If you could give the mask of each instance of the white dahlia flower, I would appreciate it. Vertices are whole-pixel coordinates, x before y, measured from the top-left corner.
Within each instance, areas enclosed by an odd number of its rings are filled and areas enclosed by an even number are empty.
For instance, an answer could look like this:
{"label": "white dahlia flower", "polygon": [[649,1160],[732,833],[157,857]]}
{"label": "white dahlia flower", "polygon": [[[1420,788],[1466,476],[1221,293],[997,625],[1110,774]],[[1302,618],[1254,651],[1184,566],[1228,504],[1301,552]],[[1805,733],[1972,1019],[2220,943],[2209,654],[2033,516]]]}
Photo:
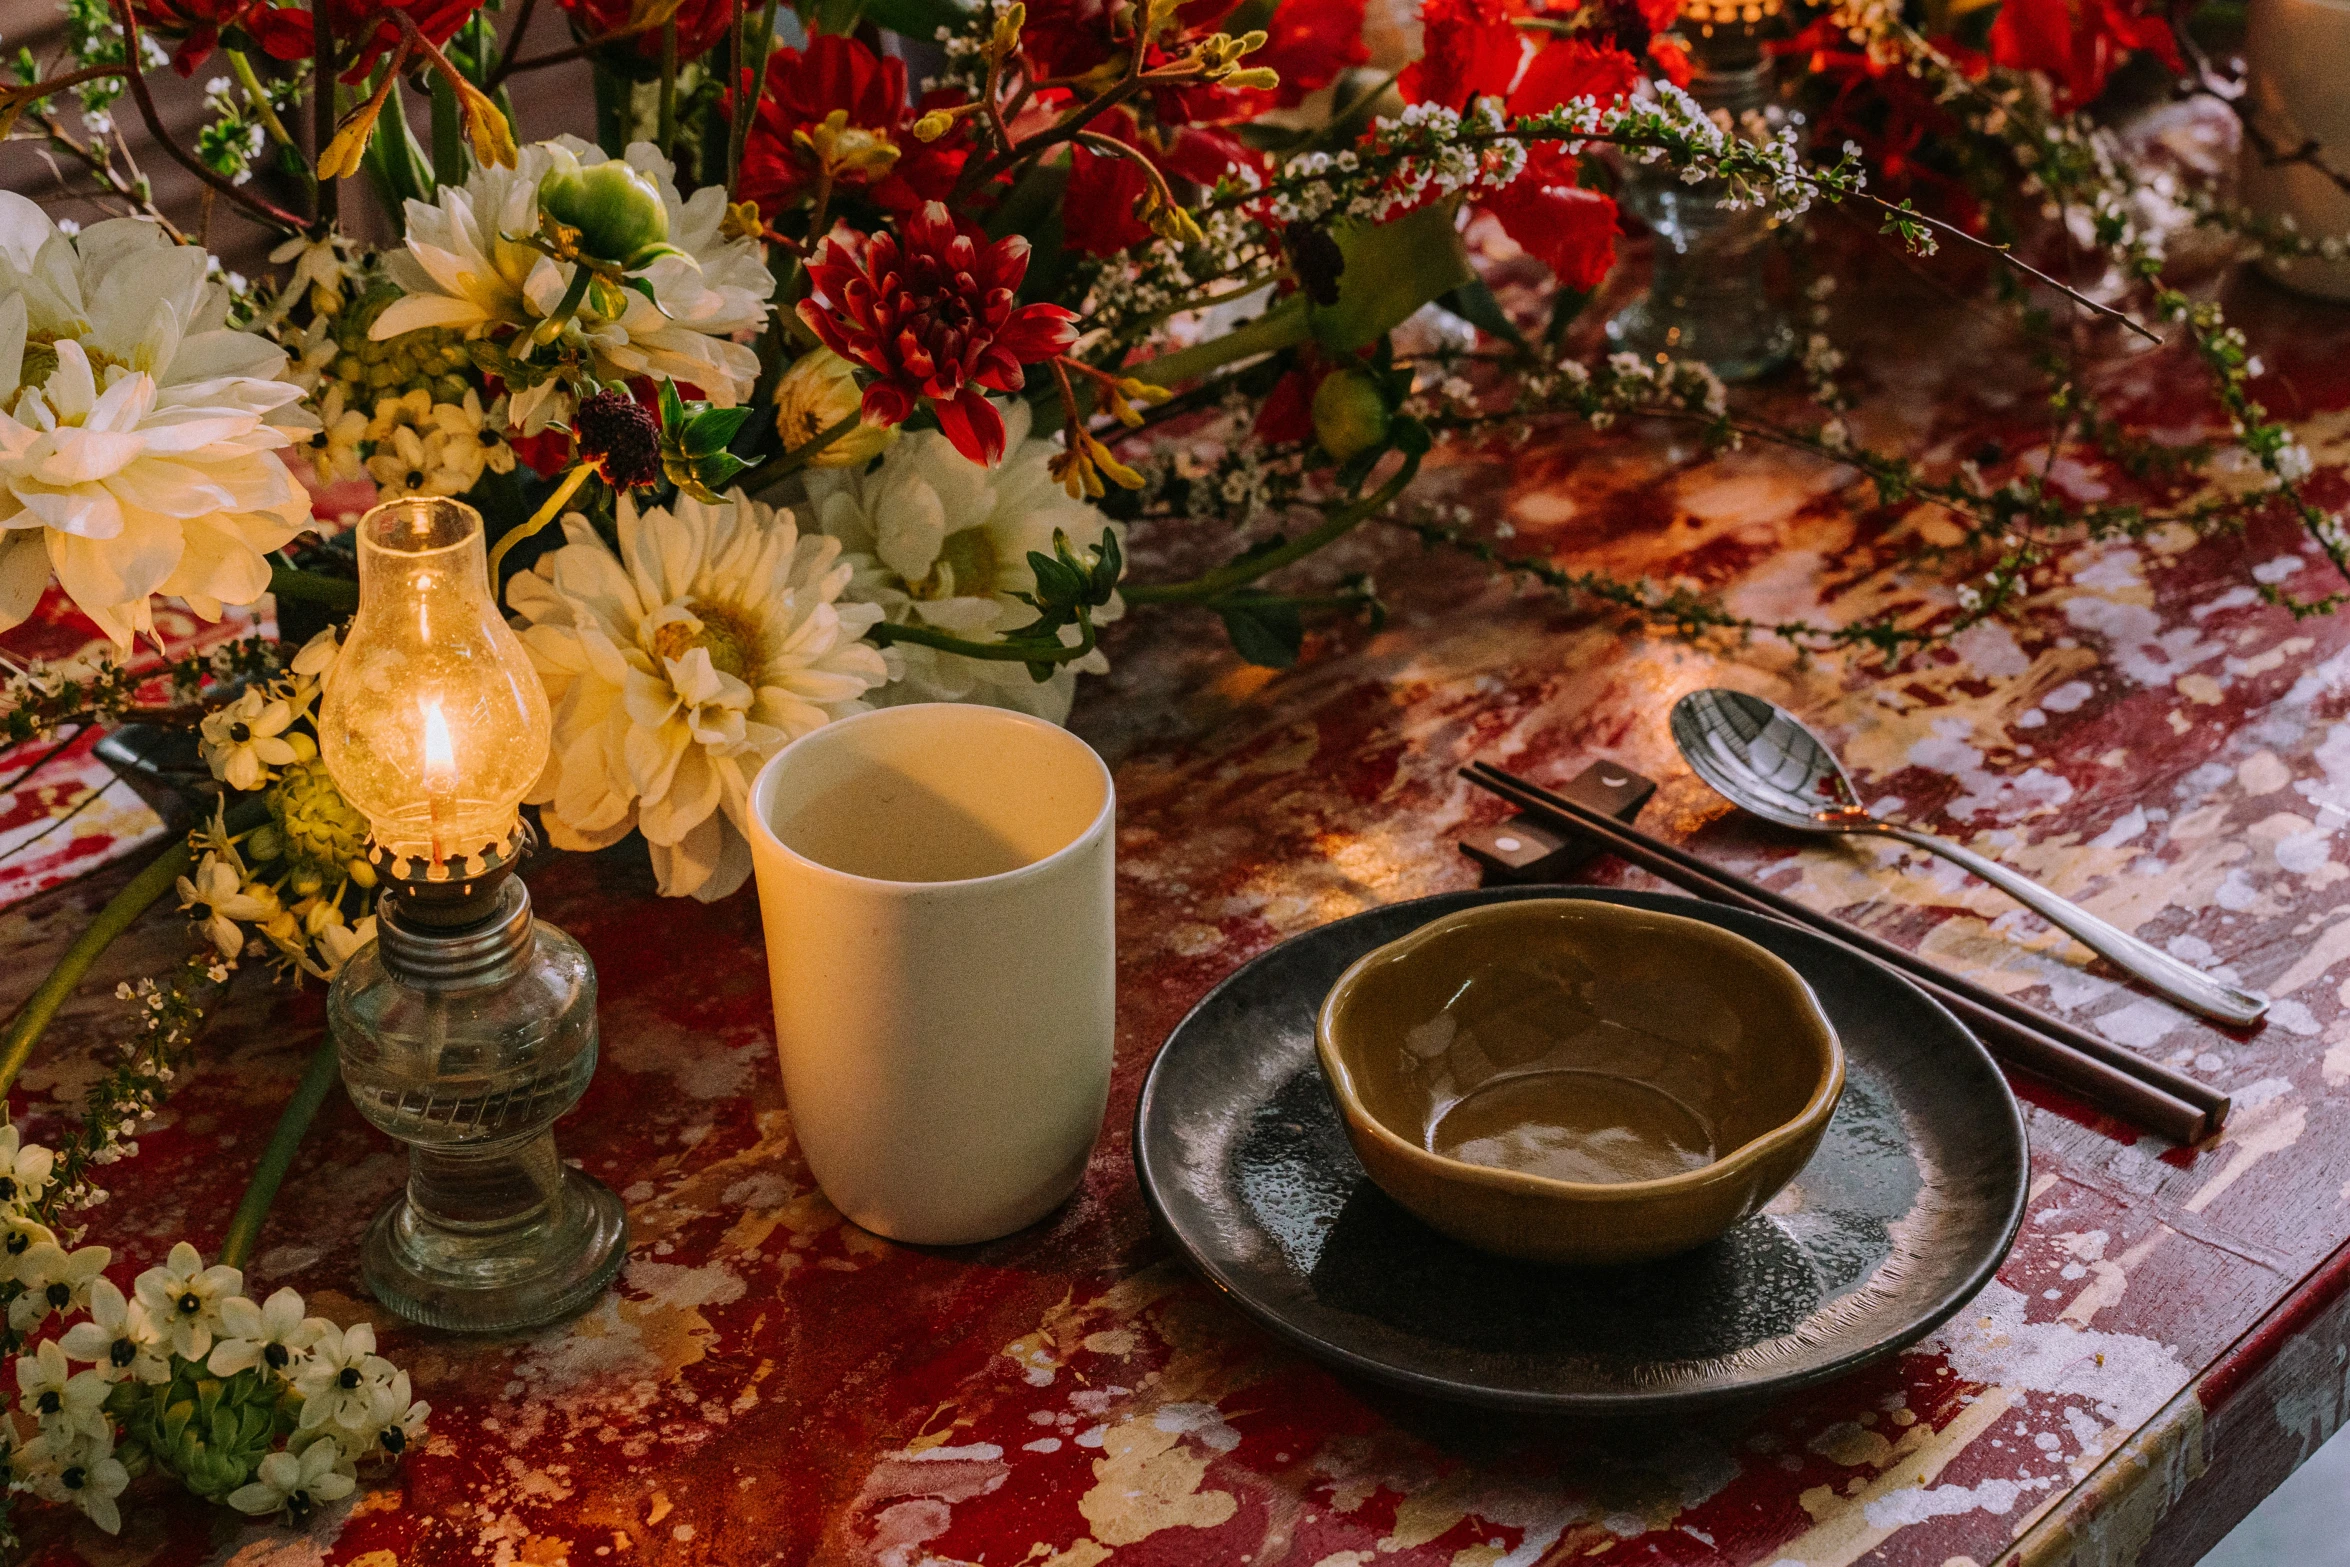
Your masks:
{"label": "white dahlia flower", "polygon": [[716,899],[738,888],[751,870],[746,827],[749,784],[759,767],[784,744],[834,718],[865,710],[865,695],[889,677],[882,653],[861,639],[882,613],[870,604],[839,602],[852,574],[835,539],[798,532],[791,515],[736,495],[714,507],[681,495],[674,512],[620,502],[617,556],[576,512],[563,519],[568,542],[509,583],[508,598],[553,708],[554,732],[547,767],[530,796],[557,847],[598,849],[641,827],[664,894]]}
{"label": "white dahlia flower", "polygon": [[[1082,553],[1097,545],[1106,527],[1124,541],[1124,529],[1088,503],[1071,499],[1046,469],[1058,448],[1050,441],[1029,438],[1029,406],[1015,401],[1000,405],[1006,429],[1006,456],[993,469],[973,464],[938,431],[909,432],[888,449],[876,470],[810,470],[802,476],[811,522],[842,543],[855,570],[848,596],[878,604],[891,622],[930,626],[965,639],[984,642],[1035,620],[1035,611],[1013,595],[1036,587],[1028,553],[1051,555],[1056,528]],[[976,659],[906,643],[891,649],[902,658],[903,675],[871,697],[876,705],[957,700],[1008,707],[1062,723],[1071,705],[1077,672],[1106,673],[1108,662],[1098,649],[1038,684],[1022,663]],[[1124,602],[1115,596],[1093,616],[1097,624],[1119,618]],[[1081,639],[1076,627],[1065,627],[1061,639],[1074,647]]]}
{"label": "white dahlia flower", "polygon": [[0,630],[29,616],[51,572],[79,607],[121,647],[152,627],[151,594],[178,595],[204,618],[218,618],[225,604],[248,604],[266,591],[270,574],[264,555],[289,541],[310,519],[308,495],[275,454],[316,421],[295,407],[301,391],[284,380],[286,353],[259,335],[227,328],[228,292],[207,280],[204,250],[175,244],[144,219],[108,219],[69,237],[27,197],[0,191]]}
{"label": "white dahlia flower", "polygon": [[[715,405],[732,408],[748,395],[760,369],[754,350],[730,339],[765,322],[774,285],[755,239],[722,237],[726,192],[708,185],[686,200],[677,194],[671,162],[648,142],[630,144],[625,160],[655,183],[667,212],[670,244],[683,254],[664,255],[636,273],[652,287],[653,300],[633,288],[621,290],[622,313],[604,316],[591,289],[560,341],[589,355],[601,380],[664,376],[693,386]],[[539,231],[538,185],[553,164],[553,144],[588,162],[604,161],[604,153],[573,136],[522,148],[516,168],[480,167],[460,187],[439,187],[435,203],[406,202],[407,248],[388,257],[389,274],[405,293],[374,321],[369,336],[380,341],[420,328],[445,327],[475,338],[529,330],[559,310],[575,269],[519,242]],[[551,379],[513,395],[511,417],[529,435],[567,414],[569,392]]]}

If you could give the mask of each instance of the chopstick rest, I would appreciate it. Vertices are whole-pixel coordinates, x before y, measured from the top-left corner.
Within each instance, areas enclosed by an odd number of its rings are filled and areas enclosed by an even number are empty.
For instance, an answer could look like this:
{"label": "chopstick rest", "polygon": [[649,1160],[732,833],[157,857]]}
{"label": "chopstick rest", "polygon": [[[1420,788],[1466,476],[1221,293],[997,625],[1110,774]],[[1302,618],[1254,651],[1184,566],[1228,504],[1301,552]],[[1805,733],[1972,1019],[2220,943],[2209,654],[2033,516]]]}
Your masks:
{"label": "chopstick rest", "polygon": [[[1522,812],[1500,822],[1466,829],[1458,840],[1459,850],[1482,867],[1482,885],[1522,885],[1561,881],[1604,852],[1604,846],[1585,834],[1570,832],[1534,814]],[[1558,792],[1565,799],[1628,825],[1634,822],[1657,788],[1654,782],[1618,764],[1604,761],[1592,763]]]}

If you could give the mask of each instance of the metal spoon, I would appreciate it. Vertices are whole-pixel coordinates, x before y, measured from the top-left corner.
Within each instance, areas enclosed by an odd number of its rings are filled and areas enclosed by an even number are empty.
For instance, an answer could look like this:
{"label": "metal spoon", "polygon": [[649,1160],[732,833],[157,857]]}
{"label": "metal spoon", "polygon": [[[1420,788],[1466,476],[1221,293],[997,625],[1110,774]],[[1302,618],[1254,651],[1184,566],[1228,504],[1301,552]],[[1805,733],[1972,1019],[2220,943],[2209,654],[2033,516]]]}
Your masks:
{"label": "metal spoon", "polygon": [[1799,830],[1886,836],[1948,859],[2002,890],[2163,995],[2196,1012],[2232,1025],[2250,1025],[2267,1011],[2267,1000],[2220,982],[2111,925],[1995,861],[1930,834],[1873,818],[1861,804],[1851,781],[1828,746],[1789,713],[1769,701],[1740,692],[1718,688],[1691,692],[1674,705],[1669,726],[1683,758],[1703,780],[1733,803],[1773,823]]}

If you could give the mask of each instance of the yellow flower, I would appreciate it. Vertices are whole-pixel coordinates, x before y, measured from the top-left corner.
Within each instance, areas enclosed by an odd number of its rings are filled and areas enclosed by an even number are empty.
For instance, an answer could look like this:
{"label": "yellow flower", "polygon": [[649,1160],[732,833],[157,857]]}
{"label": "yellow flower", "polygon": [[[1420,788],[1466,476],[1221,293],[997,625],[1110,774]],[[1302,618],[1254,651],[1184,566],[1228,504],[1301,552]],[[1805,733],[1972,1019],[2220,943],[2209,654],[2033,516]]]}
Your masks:
{"label": "yellow flower", "polygon": [[[805,445],[844,419],[858,415],[862,398],[851,364],[829,350],[819,346],[795,362],[780,381],[775,392],[777,430],[787,452]],[[813,467],[844,467],[860,465],[886,449],[898,437],[898,427],[860,424],[808,460]]]}

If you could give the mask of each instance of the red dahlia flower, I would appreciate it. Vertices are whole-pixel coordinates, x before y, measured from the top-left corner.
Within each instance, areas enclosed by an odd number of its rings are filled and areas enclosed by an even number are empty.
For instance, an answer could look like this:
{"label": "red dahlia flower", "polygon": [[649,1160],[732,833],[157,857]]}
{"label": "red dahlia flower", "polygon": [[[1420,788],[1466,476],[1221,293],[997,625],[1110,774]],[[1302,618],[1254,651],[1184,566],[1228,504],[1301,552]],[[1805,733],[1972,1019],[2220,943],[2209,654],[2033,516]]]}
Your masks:
{"label": "red dahlia flower", "polygon": [[1075,341],[1075,313],[1051,303],[1014,304],[1015,292],[1025,273],[1030,246],[1016,234],[987,245],[982,234],[960,230],[943,204],[932,200],[905,224],[903,241],[885,230],[868,236],[844,230],[826,238],[809,270],[814,295],[798,304],[798,314],[834,353],[879,375],[863,392],[861,417],[875,426],[900,425],[925,398],[956,449],[974,463],[993,465],[1004,453],[1005,427],[981,389],[1013,393],[1024,386],[1023,364],[1054,358]]}
{"label": "red dahlia flower", "polygon": [[[736,197],[755,201],[771,216],[811,192],[828,161],[835,185],[866,188],[875,202],[894,215],[906,215],[949,193],[963,161],[961,125],[937,142],[926,144],[912,136],[905,62],[895,57],[882,57],[855,38],[820,33],[805,50],[780,49],[771,56],[766,82],[747,141]],[[838,126],[827,126],[833,115],[843,116]]]}
{"label": "red dahlia flower", "polygon": [[[678,35],[677,56],[681,61],[694,59],[714,48],[730,29],[732,12],[730,0],[683,0],[674,15]],[[558,0],[571,19],[575,36],[584,41],[614,33],[631,24],[633,7],[629,0]],[[661,27],[644,30],[611,47],[629,52],[656,68],[661,54]]]}
{"label": "red dahlia flower", "polygon": [[2136,49],[2152,51],[2175,75],[2185,70],[2170,23],[2164,13],[2140,14],[2123,0],[2005,0],[1989,34],[1990,56],[1998,65],[2044,71],[2055,83],[2057,108],[2067,110],[2083,107],[2100,96],[2111,73]]}

